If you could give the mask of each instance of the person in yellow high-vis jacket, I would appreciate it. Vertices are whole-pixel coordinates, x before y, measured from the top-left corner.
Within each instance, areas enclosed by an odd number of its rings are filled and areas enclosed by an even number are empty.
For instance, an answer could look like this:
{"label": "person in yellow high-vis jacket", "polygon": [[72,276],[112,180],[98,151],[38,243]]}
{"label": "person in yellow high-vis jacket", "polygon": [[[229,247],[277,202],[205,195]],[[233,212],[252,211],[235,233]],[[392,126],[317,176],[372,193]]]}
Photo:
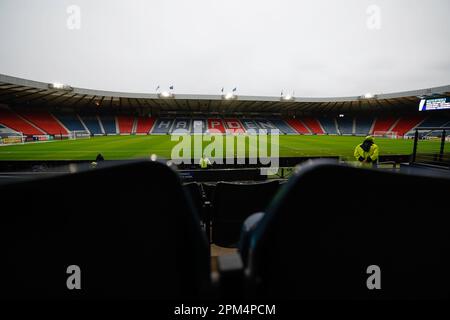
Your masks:
{"label": "person in yellow high-vis jacket", "polygon": [[209,165],[210,166],[211,165],[211,161],[205,156],[201,157],[199,163],[201,168],[203,169],[207,169]]}
{"label": "person in yellow high-vis jacket", "polygon": [[367,136],[365,139],[361,144],[357,145],[354,151],[354,155],[357,161],[365,166],[375,166],[378,161],[379,153],[379,148],[374,142],[374,138],[371,136]]}

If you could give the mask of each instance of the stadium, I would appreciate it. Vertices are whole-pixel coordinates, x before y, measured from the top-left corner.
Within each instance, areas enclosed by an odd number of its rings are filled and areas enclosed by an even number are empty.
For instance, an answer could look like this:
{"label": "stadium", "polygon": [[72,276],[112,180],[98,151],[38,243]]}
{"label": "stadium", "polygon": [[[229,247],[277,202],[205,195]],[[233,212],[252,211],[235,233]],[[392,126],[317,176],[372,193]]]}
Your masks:
{"label": "stadium", "polygon": [[[366,300],[444,299],[450,298],[450,247],[447,197],[450,191],[450,85],[416,88],[405,91],[376,92],[347,96],[305,97],[283,89],[280,95],[244,95],[234,87],[230,90],[219,89],[216,94],[183,93],[172,86],[143,93],[84,88],[65,82],[49,82],[0,73],[0,190],[3,219],[1,223],[2,274],[7,275],[0,289],[0,299],[62,299],[66,300],[129,299],[184,302],[193,307],[226,301],[274,303],[284,301],[311,299]],[[254,309],[255,314],[272,314],[276,309]],[[174,313],[173,307],[161,304],[162,313]],[[228,310],[233,314],[243,314],[238,307]],[[27,269],[31,264],[37,277],[33,277]],[[100,75],[100,83],[108,81]]]}
{"label": "stadium", "polygon": [[[450,90],[448,86],[369,97],[349,97],[314,99],[286,97],[215,96],[177,95],[164,97],[159,94],[131,94],[74,88],[66,89],[53,88],[53,84],[42,83],[0,75],[2,110],[2,137],[5,144],[19,139],[24,144],[3,148],[0,156],[1,160],[94,160],[99,151],[111,160],[149,157],[152,153],[168,159],[174,144],[169,137],[178,129],[190,134],[246,135],[251,130],[278,130],[280,136],[280,157],[302,157],[335,156],[352,159],[354,146],[363,136],[372,135],[381,138],[379,143],[383,146],[382,156],[409,156],[412,152],[413,141],[407,139],[413,137],[415,130],[419,130],[424,141],[420,146],[426,154],[439,151],[440,141],[431,139],[441,137],[440,131],[425,130],[430,127],[448,127],[450,123],[448,111],[444,110],[431,115],[420,113],[418,107],[421,97],[446,97]],[[25,144],[32,141],[57,141],[67,141],[50,144]],[[90,140],[73,142],[67,140],[82,140],[86,138]]]}

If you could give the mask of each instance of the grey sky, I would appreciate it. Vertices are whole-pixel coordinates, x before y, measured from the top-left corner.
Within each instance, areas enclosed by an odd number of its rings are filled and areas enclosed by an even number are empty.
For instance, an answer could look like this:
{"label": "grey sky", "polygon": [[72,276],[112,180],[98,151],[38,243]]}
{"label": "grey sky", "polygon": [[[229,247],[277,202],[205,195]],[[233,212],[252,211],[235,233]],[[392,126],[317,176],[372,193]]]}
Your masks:
{"label": "grey sky", "polygon": [[[279,95],[281,90],[295,90],[295,96],[336,96],[359,95],[366,92],[383,93],[450,84],[450,0],[314,0],[309,1],[289,0],[73,0],[0,0],[0,73],[46,82],[58,81],[85,88],[135,92],[154,92],[158,83],[163,88],[173,84],[178,93],[217,94],[223,85],[228,91],[237,86],[239,95]],[[367,7],[376,4],[381,10],[381,29],[374,30],[367,27]],[[69,15],[66,11],[71,4],[81,8],[81,29],[70,30],[67,26]]]}

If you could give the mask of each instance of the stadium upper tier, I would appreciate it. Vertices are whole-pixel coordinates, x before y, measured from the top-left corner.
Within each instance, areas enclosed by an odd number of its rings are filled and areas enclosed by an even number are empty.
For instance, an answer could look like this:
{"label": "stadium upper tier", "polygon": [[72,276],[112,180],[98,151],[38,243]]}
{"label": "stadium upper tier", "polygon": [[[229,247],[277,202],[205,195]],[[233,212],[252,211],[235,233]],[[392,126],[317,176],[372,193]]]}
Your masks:
{"label": "stadium upper tier", "polygon": [[17,132],[27,136],[49,135],[60,136],[68,136],[70,132],[81,131],[91,135],[144,134],[166,134],[189,133],[232,134],[260,132],[266,130],[273,133],[273,130],[278,130],[280,134],[294,135],[303,134],[358,135],[391,135],[403,136],[411,132],[416,128],[433,126],[442,127],[448,125],[450,116],[445,114],[427,116],[421,113],[405,116],[385,118],[381,117],[322,117],[318,118],[304,117],[289,118],[275,117],[237,117],[233,118],[223,117],[148,117],[127,115],[105,114],[83,114],[40,111],[26,111],[7,108],[0,108],[0,125],[12,132]]}
{"label": "stadium upper tier", "polygon": [[[330,97],[318,98],[296,97],[277,97],[243,96],[238,92],[213,95],[202,95],[184,94],[176,92],[142,93],[134,93],[116,92],[77,88],[66,85],[32,81],[0,74],[0,104],[12,106],[25,106],[48,109],[74,109],[78,111],[91,108],[103,108],[142,110],[141,114],[182,113],[202,113],[234,116],[253,113],[289,116],[311,115],[316,117],[322,114],[329,114],[369,112],[408,112],[417,111],[421,96],[450,96],[450,85],[419,90],[385,94],[365,95],[349,97]],[[107,124],[106,131],[112,131],[111,127]],[[347,126],[343,132],[349,132],[350,128]]]}

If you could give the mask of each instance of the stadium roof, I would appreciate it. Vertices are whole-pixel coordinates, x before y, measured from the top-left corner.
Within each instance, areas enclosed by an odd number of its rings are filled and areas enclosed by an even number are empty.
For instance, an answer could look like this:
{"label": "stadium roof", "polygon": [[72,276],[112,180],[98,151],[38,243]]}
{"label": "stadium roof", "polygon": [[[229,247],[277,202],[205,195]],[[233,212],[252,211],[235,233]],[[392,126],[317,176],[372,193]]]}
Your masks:
{"label": "stadium roof", "polygon": [[175,112],[188,113],[219,113],[223,114],[256,113],[279,113],[302,114],[327,112],[325,113],[343,113],[367,111],[398,111],[417,110],[421,96],[450,96],[450,85],[403,92],[383,94],[376,94],[370,98],[362,96],[344,97],[330,97],[318,98],[296,97],[291,100],[284,100],[280,97],[260,96],[244,96],[236,95],[227,100],[221,95],[199,95],[174,93],[167,99],[156,93],[133,93],[104,91],[71,87],[63,88],[54,88],[52,84],[23,79],[0,74],[0,103],[8,105],[53,108],[75,108],[79,109],[92,107],[145,108],[154,112],[169,113]]}

